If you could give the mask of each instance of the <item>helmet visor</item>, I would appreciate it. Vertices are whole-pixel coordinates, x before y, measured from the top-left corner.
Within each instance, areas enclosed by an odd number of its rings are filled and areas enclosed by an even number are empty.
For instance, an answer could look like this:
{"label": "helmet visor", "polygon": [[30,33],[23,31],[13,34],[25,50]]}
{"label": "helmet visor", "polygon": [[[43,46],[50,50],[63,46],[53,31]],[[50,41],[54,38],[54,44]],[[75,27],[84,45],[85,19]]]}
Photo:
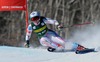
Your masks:
{"label": "helmet visor", "polygon": [[37,21],[39,18],[39,16],[37,16],[30,19],[33,21]]}

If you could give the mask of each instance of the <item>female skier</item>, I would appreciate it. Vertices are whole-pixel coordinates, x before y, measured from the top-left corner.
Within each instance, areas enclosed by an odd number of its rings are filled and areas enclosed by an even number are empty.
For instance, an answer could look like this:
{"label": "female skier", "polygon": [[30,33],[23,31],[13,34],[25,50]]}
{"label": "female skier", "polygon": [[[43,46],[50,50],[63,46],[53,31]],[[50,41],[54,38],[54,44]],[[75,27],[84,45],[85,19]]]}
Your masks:
{"label": "female skier", "polygon": [[[31,36],[32,32],[32,31],[37,34],[40,44],[49,48],[46,49],[51,52],[56,51],[58,48],[65,49],[65,41],[54,31],[48,28],[46,24],[52,24],[58,26],[58,28],[62,28],[63,26],[59,24],[56,20],[52,20],[52,19],[41,16],[40,17],[40,13],[36,11],[34,11],[30,14],[30,18],[32,22],[31,21],[31,25],[30,23],[27,29],[26,38],[25,48],[26,47],[30,47],[30,41],[29,40]],[[74,42],[72,47],[74,48],[71,48],[75,50],[75,51],[79,50],[83,50],[86,49],[86,48],[76,43],[75,44]]]}

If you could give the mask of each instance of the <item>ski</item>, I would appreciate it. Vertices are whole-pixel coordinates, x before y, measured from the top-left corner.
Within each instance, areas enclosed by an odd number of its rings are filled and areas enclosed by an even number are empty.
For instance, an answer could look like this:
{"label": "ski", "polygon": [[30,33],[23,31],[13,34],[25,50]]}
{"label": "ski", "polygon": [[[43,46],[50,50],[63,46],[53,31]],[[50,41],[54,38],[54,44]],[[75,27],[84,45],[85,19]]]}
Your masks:
{"label": "ski", "polygon": [[96,52],[95,49],[96,48],[92,48],[90,49],[87,48],[84,50],[74,52],[77,54],[83,54],[91,52]]}

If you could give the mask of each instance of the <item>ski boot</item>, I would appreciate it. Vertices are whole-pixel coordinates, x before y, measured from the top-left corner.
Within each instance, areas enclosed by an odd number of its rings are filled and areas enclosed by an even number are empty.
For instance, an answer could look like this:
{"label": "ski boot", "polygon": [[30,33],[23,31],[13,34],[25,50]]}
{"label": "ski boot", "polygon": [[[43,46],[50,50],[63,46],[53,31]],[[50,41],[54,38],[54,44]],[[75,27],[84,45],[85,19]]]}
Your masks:
{"label": "ski boot", "polygon": [[50,52],[53,52],[57,49],[50,47],[49,47],[46,49]]}
{"label": "ski boot", "polygon": [[78,54],[82,54],[90,52],[94,52],[94,49],[85,48],[85,47],[78,44],[78,48],[77,46],[75,53]]}

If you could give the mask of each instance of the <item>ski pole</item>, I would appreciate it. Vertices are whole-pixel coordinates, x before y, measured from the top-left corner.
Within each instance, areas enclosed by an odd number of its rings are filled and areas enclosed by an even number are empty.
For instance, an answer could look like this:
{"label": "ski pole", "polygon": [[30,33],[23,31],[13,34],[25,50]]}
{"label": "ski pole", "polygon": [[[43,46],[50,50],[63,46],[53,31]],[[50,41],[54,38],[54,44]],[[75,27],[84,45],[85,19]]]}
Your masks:
{"label": "ski pole", "polygon": [[86,23],[76,24],[68,26],[61,27],[61,30],[63,28],[67,28],[75,26],[81,26],[89,24],[91,24],[91,22],[84,22]]}

